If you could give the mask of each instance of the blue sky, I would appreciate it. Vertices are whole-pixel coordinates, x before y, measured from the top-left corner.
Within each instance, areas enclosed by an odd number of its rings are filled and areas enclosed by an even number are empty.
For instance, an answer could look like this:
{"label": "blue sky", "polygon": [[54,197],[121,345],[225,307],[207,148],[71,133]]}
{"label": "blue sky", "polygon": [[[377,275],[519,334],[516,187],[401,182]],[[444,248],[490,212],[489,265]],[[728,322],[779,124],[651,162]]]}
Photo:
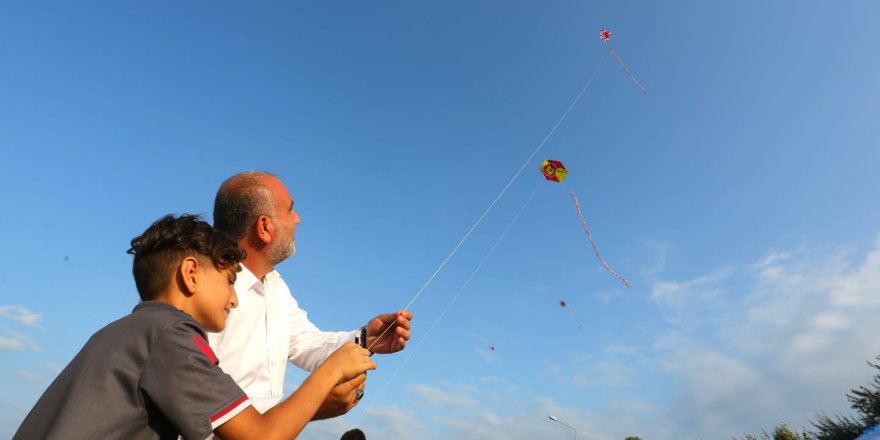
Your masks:
{"label": "blue sky", "polygon": [[[127,242],[164,213],[208,213],[221,180],[240,170],[268,169],[285,179],[303,221],[297,232],[298,254],[278,267],[316,324],[327,330],[352,330],[376,314],[405,306],[552,128],[595,70],[599,71],[577,106],[416,303],[412,344],[403,354],[382,357],[369,379],[364,403],[343,418],[311,424],[301,438],[332,438],[356,425],[373,438],[534,439],[571,435],[548,414],[574,426],[582,438],[728,438],[784,422],[800,427],[819,410],[833,413],[847,409],[845,393],[872,375],[865,362],[879,354],[880,208],[873,200],[878,187],[880,88],[876,1],[685,2],[484,1],[478,2],[266,2],[256,6],[225,3],[5,2],[0,8],[0,238],[5,247],[0,277],[0,438],[9,436],[48,384],[94,331],[129,312],[136,301]],[[633,284],[627,289],[601,267],[581,229],[568,189],[576,191],[602,256]],[[542,183],[537,168],[545,157],[563,161],[571,173],[563,184]],[[612,46],[651,94],[642,95],[597,36],[605,26],[613,32]],[[475,269],[510,224],[509,230],[477,273]],[[565,299],[584,328],[557,304]],[[291,390],[304,375],[291,370],[288,380]]]}

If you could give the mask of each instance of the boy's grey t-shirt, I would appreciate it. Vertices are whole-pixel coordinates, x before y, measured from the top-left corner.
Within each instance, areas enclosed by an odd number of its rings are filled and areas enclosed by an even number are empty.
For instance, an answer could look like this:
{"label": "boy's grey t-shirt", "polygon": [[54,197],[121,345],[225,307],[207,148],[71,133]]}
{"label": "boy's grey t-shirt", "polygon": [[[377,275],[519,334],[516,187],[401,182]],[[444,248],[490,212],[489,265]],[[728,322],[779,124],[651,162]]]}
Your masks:
{"label": "boy's grey t-shirt", "polygon": [[179,434],[187,439],[204,439],[217,427],[249,406],[250,402],[246,395],[231,378],[220,369],[216,358],[206,342],[204,331],[189,315],[164,302],[149,301],[138,304],[130,315],[110,324],[92,336],[82,349],[49,387],[22,423],[13,439],[177,439]]}

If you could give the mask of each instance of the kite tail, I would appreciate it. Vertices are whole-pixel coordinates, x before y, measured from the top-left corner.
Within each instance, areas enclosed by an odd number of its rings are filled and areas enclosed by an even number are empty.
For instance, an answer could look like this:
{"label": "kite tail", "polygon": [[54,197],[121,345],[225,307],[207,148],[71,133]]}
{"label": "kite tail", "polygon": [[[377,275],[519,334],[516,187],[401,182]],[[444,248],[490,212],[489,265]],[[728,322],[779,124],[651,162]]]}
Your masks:
{"label": "kite tail", "polygon": [[578,216],[582,224],[584,230],[591,244],[595,254],[600,261],[609,273],[613,274],[616,277],[628,287],[630,287],[629,282],[622,276],[613,270],[600,254],[596,245],[591,236],[584,219],[576,194],[570,189],[570,193],[574,201],[577,210]]}
{"label": "kite tail", "polygon": [[634,75],[630,70],[622,61],[615,51],[612,46],[609,46],[610,51],[614,58],[617,62],[624,70],[628,75],[631,80],[637,85],[644,94],[648,95],[648,92],[644,86],[638,81]]}
{"label": "kite tail", "polygon": [[582,331],[582,322],[581,320],[573,311],[569,310],[569,314],[573,317],[574,317],[576,321],[578,324],[578,330],[579,332]]}

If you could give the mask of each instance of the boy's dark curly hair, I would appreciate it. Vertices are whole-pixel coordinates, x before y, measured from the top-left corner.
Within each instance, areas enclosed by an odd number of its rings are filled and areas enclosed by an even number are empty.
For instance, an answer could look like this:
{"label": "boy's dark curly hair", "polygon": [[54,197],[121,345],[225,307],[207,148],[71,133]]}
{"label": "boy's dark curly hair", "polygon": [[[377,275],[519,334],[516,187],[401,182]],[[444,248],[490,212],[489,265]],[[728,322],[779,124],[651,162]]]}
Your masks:
{"label": "boy's dark curly hair", "polygon": [[184,214],[178,217],[167,215],[154,222],[143,234],[131,240],[131,248],[126,252],[135,256],[132,270],[138,292],[142,300],[146,301],[154,298],[168,287],[174,273],[183,259],[191,256],[197,258],[203,264],[211,263],[217,270],[234,269],[237,273],[246,254],[235,242],[222,232],[215,229],[196,215]]}

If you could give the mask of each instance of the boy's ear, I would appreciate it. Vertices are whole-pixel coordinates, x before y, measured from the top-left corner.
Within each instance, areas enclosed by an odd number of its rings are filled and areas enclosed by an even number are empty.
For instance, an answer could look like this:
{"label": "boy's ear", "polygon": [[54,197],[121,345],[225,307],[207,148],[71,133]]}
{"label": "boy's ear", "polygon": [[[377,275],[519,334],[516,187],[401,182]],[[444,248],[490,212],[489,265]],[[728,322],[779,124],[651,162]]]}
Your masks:
{"label": "boy's ear", "polygon": [[181,280],[181,287],[184,294],[189,295],[194,294],[199,283],[200,267],[198,260],[194,257],[188,255],[181,263],[179,267],[179,273]]}

